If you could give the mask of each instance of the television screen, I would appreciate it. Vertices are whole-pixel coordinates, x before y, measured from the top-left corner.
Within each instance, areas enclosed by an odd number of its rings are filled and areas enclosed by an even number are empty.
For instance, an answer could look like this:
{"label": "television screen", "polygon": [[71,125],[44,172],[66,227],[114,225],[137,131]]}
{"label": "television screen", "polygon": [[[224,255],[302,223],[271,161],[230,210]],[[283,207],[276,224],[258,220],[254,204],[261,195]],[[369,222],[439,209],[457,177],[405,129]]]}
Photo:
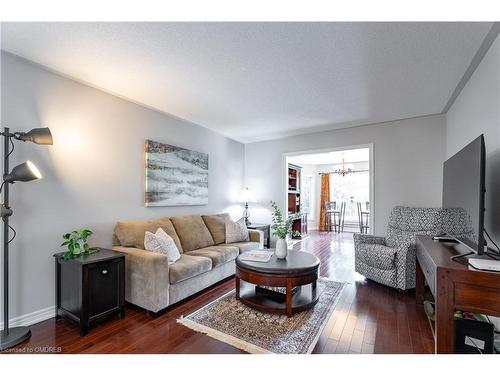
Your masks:
{"label": "television screen", "polygon": [[483,231],[484,219],[485,168],[485,149],[484,136],[481,135],[444,163],[443,178],[443,208],[450,209],[445,211],[443,226],[456,233],[447,233],[479,253],[483,253],[484,239]]}

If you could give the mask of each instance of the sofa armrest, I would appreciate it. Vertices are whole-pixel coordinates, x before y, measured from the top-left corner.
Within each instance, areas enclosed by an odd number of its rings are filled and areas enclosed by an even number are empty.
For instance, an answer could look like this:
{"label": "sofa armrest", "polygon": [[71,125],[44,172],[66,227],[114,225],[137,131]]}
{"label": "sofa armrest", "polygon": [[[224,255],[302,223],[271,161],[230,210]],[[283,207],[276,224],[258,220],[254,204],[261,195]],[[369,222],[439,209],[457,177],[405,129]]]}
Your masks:
{"label": "sofa armrest", "polygon": [[250,229],[248,230],[249,234],[249,241],[252,242],[259,242],[260,245],[259,248],[264,248],[264,232],[259,230]]}
{"label": "sofa armrest", "polygon": [[354,239],[355,246],[357,246],[363,244],[373,244],[386,245],[385,238],[385,237],[376,236],[364,234],[354,233],[353,237]]}
{"label": "sofa armrest", "polygon": [[168,306],[169,300],[169,267],[167,257],[164,255],[137,248],[114,246],[113,250],[121,252],[126,254],[125,261],[126,271],[125,282],[126,286],[125,297],[128,302],[144,308],[150,311],[156,312]]}

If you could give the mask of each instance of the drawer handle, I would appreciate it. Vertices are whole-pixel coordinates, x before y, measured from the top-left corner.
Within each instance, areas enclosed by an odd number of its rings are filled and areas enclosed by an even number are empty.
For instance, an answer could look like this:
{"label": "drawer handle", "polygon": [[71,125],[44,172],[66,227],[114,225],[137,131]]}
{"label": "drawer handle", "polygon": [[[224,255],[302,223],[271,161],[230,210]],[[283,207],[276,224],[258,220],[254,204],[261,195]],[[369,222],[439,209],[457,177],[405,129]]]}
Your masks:
{"label": "drawer handle", "polygon": [[100,272],[104,275],[108,274],[108,270],[106,269],[104,269]]}

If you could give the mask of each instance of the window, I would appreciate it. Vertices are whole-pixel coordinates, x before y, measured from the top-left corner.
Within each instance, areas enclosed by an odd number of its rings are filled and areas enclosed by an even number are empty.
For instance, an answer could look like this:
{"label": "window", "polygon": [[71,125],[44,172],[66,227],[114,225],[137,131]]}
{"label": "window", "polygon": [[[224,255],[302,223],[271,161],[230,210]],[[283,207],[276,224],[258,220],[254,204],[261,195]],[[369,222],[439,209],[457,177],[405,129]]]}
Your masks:
{"label": "window", "polygon": [[330,197],[331,201],[346,202],[345,220],[346,224],[356,225],[358,222],[358,215],[356,202],[368,202],[370,189],[369,184],[369,173],[367,170],[362,172],[351,173],[344,176],[333,174],[330,175]]}
{"label": "window", "polygon": [[312,175],[303,175],[301,190],[302,208],[301,207],[302,212],[307,213],[309,218],[314,218],[314,176]]}
{"label": "window", "polygon": [[357,202],[364,202],[369,201],[369,171],[364,171],[362,172],[351,173],[344,176],[333,174],[330,175],[330,197],[332,201]]}

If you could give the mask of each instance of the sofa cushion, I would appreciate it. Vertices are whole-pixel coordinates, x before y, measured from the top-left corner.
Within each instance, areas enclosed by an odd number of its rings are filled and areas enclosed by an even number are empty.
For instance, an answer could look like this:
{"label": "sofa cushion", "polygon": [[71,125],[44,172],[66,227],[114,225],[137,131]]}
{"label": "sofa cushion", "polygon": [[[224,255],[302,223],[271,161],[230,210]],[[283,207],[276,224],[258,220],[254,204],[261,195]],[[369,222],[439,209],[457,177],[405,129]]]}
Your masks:
{"label": "sofa cushion", "polygon": [[180,257],[180,253],[172,237],[167,234],[162,228],[158,228],[155,234],[148,231],[145,232],[144,246],[146,250],[166,255],[170,264],[176,262]]}
{"label": "sofa cushion", "polygon": [[189,253],[190,256],[202,256],[211,259],[213,268],[233,260],[239,255],[239,248],[232,246],[213,246],[191,251]]}
{"label": "sofa cushion", "polygon": [[179,282],[196,276],[209,271],[212,269],[212,261],[208,258],[200,256],[194,256],[182,254],[179,260],[169,266],[169,272],[170,284],[174,284]]}
{"label": "sofa cushion", "polygon": [[212,236],[215,245],[220,244],[225,242],[225,222],[231,219],[228,213],[222,213],[221,214],[207,215],[202,215],[203,220],[210,232]]}
{"label": "sofa cushion", "polygon": [[182,253],[183,249],[181,243],[172,223],[169,218],[158,218],[160,219],[128,221],[119,221],[115,226],[114,232],[121,246],[128,247],[133,247],[141,249],[144,249],[144,244],[145,232],[147,231],[155,233],[157,229],[161,227],[174,241],[179,251]]}
{"label": "sofa cushion", "polygon": [[260,243],[258,242],[234,242],[236,243],[226,244],[220,244],[219,246],[231,247],[235,247],[239,248],[239,252],[242,253],[247,251],[259,249],[260,247]]}
{"label": "sofa cushion", "polygon": [[211,234],[200,215],[191,215],[187,216],[171,217],[171,220],[182,245],[183,251],[186,252],[214,245],[214,241]]}
{"label": "sofa cushion", "polygon": [[398,249],[378,244],[363,244],[364,250],[362,251],[357,251],[356,254],[357,259],[365,264],[378,269],[390,270],[395,268],[395,261],[397,250]]}
{"label": "sofa cushion", "polygon": [[225,233],[226,243],[232,243],[245,241],[249,241],[249,232],[245,222],[245,218],[241,218],[241,219],[235,222],[229,220],[225,222]]}

